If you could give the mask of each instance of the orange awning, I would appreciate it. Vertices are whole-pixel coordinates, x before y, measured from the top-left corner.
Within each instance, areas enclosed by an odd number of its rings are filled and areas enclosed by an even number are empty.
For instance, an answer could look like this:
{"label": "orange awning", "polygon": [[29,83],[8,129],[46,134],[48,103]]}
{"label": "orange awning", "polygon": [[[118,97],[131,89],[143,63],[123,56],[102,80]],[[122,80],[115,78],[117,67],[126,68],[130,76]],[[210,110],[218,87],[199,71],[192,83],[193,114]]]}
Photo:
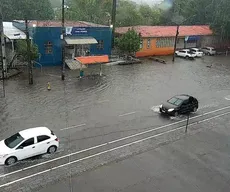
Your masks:
{"label": "orange awning", "polygon": [[79,61],[80,63],[85,64],[96,64],[103,63],[107,63],[109,62],[109,58],[108,55],[103,55],[101,56],[88,56],[76,57],[75,59]]}

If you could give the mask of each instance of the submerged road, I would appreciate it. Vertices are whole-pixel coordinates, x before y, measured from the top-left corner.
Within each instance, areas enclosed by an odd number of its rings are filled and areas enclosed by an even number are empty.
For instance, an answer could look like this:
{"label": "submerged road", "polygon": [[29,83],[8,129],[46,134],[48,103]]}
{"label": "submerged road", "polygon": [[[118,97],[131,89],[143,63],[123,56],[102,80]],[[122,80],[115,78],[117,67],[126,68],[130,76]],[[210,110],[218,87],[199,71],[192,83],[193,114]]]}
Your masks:
{"label": "submerged road", "polygon": [[[157,109],[161,102],[178,93],[186,93],[191,94],[198,98],[200,103],[200,110],[191,116],[189,129],[196,130],[201,124],[214,121],[229,115],[230,111],[228,96],[230,95],[228,86],[230,70],[225,58],[219,57],[206,57],[202,60],[190,61],[178,59],[176,63],[164,65],[150,62],[141,65],[123,66],[104,66],[103,71],[106,76],[100,77],[96,76],[78,81],[75,73],[69,71],[67,80],[63,83],[58,76],[60,71],[54,68],[47,69],[45,73],[37,72],[35,76],[36,82],[33,87],[27,85],[27,79],[23,81],[24,76],[8,81],[6,86],[7,98],[0,101],[1,115],[0,140],[22,129],[38,126],[46,126],[52,129],[58,136],[60,140],[60,148],[54,156],[46,155],[22,161],[11,167],[0,166],[0,191],[10,191],[17,189],[24,191],[38,190],[42,187],[71,175],[79,174],[84,171],[125,158],[132,155],[184,137],[184,130],[186,121],[185,117],[169,118],[160,115]],[[51,82],[51,92],[46,91],[47,81]],[[207,62],[215,62],[212,69],[206,67]]]}

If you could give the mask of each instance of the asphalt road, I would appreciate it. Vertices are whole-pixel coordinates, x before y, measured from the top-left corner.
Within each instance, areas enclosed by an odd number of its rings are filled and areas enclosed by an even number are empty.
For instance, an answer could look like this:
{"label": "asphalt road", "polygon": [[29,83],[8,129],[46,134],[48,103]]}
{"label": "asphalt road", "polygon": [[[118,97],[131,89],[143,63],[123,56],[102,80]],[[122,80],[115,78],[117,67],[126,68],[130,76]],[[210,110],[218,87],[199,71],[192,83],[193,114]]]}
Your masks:
{"label": "asphalt road", "polygon": [[[60,71],[56,68],[44,68],[42,72],[35,70],[35,86],[28,86],[26,76],[21,76],[8,81],[6,85],[6,99],[0,100],[0,108],[2,112],[0,116],[0,140],[22,129],[38,126],[46,126],[52,129],[60,139],[61,145],[59,151],[53,156],[46,155],[23,161],[11,167],[0,166],[0,191],[12,191],[16,189],[23,191],[39,190],[43,187],[73,175],[98,167],[97,178],[100,171],[102,165],[123,159],[128,157],[159,146],[165,143],[170,146],[172,142],[180,138],[184,139],[184,133],[185,117],[169,118],[160,116],[157,107],[161,102],[178,93],[186,93],[191,94],[198,98],[200,103],[200,109],[190,120],[191,126],[198,130],[205,124],[226,116],[230,113],[229,100],[229,74],[228,57],[207,57],[193,61],[186,61],[180,58],[174,63],[160,64],[149,61],[141,65],[119,66],[104,66],[103,71],[105,76],[101,77],[95,76],[79,80],[75,72],[67,71],[67,78],[65,82],[60,81]],[[109,184],[104,186],[105,191],[112,191],[113,187]],[[51,83],[51,91],[46,91],[47,82]],[[225,125],[225,121],[219,121],[218,128]],[[90,71],[99,72],[95,68]],[[79,176],[84,180],[84,174]],[[211,68],[206,67],[213,64]],[[57,191],[59,185],[55,186]],[[59,186],[59,191],[63,191]],[[124,190],[118,188],[114,190]],[[109,176],[113,177],[112,172]]]}

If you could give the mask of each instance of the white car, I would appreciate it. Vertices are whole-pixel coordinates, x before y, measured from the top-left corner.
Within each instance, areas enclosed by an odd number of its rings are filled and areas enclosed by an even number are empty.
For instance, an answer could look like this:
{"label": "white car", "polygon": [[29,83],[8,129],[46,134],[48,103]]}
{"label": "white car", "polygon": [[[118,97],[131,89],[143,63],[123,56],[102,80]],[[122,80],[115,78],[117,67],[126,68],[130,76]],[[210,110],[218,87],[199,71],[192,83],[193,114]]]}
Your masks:
{"label": "white car", "polygon": [[188,49],[182,49],[184,50],[180,50],[175,52],[176,56],[182,57],[188,59],[194,59],[196,56],[197,55],[193,53]]}
{"label": "white car", "polygon": [[216,53],[216,52],[215,48],[211,47],[207,47],[200,49],[205,53],[203,54],[211,55],[215,55]]}
{"label": "white car", "polygon": [[190,49],[192,53],[196,54],[196,57],[201,57],[205,54],[197,48],[192,48]]}
{"label": "white car", "polygon": [[46,127],[39,127],[35,128],[32,128],[21,131],[4,140],[0,141],[0,164],[3,165],[11,165],[15,163],[19,160],[27,159],[27,158],[47,153],[51,154],[55,152],[59,146],[59,141],[57,137],[51,130]]}

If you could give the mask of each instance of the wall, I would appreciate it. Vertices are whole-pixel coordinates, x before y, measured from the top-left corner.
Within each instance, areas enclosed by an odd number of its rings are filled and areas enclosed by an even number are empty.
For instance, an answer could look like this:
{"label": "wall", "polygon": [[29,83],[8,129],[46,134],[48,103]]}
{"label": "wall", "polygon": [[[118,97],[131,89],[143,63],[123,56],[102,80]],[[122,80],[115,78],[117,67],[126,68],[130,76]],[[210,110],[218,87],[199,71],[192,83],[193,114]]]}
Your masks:
{"label": "wall", "polygon": [[88,36],[90,36],[94,37],[97,41],[102,40],[103,40],[103,49],[98,49],[96,44],[90,46],[90,53],[93,55],[111,55],[111,39],[112,35],[111,30],[109,27],[102,27],[100,28],[90,28]]}
{"label": "wall", "polygon": [[[166,40],[167,39],[161,38],[143,38],[143,47],[140,51],[136,53],[136,57],[154,56],[158,55],[159,56],[164,55],[168,55],[173,54],[173,50],[174,38],[169,38]],[[164,39],[166,43],[164,46],[157,46],[157,45],[160,39],[161,43],[162,42],[164,42]],[[150,46],[148,49],[148,39],[150,39]],[[167,42],[168,39],[168,44]]]}
{"label": "wall", "polygon": [[[34,30],[33,35],[34,43],[38,45],[40,56],[40,58],[38,62],[46,66],[61,65],[62,61],[61,38],[60,40],[61,30],[61,28],[57,27],[35,27]],[[47,51],[46,47],[48,43],[49,42],[51,43],[50,50],[52,50],[52,52],[50,53],[45,52]]]}

